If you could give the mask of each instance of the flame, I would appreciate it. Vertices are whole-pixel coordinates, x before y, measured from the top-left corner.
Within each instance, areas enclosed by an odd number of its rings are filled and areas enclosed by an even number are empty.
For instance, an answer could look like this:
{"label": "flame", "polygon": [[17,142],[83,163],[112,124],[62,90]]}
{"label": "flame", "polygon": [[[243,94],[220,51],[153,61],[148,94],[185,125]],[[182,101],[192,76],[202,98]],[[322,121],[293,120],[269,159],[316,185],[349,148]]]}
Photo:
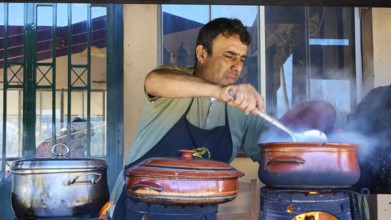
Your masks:
{"label": "flame", "polygon": [[104,220],[108,219],[108,216],[107,216],[109,208],[110,208],[110,206],[114,204],[114,201],[110,201],[106,202],[100,210],[99,213],[99,220]]}
{"label": "flame", "polygon": [[291,204],[289,204],[286,209],[287,214],[288,213],[292,213],[293,211],[293,205]]}
{"label": "flame", "polygon": [[316,211],[314,212],[309,212],[301,214],[298,215],[291,219],[294,220],[310,220],[308,219],[315,220],[338,220],[338,218],[330,214],[325,212]]}

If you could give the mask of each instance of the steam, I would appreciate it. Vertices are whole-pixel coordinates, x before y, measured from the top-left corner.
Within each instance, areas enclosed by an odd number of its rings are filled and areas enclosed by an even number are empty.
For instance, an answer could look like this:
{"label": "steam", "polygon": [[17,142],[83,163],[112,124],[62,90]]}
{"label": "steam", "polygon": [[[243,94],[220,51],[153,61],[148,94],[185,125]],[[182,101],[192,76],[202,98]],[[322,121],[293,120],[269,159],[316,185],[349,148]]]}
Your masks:
{"label": "steam", "polygon": [[376,151],[376,149],[379,145],[381,142],[377,137],[369,135],[365,135],[355,131],[344,131],[340,132],[335,132],[329,135],[328,142],[339,143],[345,143],[356,144],[358,145],[357,154],[359,161],[365,161],[368,156],[372,155],[372,153]]}

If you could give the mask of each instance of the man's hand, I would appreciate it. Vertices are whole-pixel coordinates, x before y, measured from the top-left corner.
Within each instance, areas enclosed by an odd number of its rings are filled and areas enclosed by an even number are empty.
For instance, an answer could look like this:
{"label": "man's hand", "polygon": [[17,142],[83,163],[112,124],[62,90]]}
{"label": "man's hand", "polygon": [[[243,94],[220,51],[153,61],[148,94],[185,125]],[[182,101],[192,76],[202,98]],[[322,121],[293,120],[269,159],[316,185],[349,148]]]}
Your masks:
{"label": "man's hand", "polygon": [[246,114],[250,114],[254,112],[255,108],[262,112],[264,112],[264,102],[263,98],[255,88],[250,84],[239,84],[237,85],[233,85],[227,86],[222,88],[222,100],[227,102],[230,105],[243,110]]}

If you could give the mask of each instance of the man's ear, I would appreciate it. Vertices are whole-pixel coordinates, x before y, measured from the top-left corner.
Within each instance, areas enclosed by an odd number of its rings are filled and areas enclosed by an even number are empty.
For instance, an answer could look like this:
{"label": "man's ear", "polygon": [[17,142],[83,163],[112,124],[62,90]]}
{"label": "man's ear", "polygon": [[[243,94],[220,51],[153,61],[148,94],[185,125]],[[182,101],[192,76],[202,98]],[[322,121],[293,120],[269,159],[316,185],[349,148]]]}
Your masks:
{"label": "man's ear", "polygon": [[203,63],[207,57],[208,55],[208,54],[205,47],[202,45],[198,45],[196,48],[196,57],[198,62]]}

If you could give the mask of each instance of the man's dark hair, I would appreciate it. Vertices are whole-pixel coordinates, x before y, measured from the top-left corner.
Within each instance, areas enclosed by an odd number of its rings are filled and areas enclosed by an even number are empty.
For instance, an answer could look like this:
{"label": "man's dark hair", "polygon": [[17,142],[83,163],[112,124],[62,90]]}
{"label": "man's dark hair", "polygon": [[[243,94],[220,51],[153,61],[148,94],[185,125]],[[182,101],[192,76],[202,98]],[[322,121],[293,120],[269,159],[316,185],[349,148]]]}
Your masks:
{"label": "man's dark hair", "polygon": [[198,36],[196,46],[201,45],[205,47],[207,52],[210,54],[212,53],[212,42],[217,36],[221,34],[226,37],[229,37],[236,34],[240,36],[240,39],[242,43],[248,46],[251,42],[251,38],[250,34],[246,28],[239,19],[235,19],[221,18],[217,18],[204,25],[200,30]]}

